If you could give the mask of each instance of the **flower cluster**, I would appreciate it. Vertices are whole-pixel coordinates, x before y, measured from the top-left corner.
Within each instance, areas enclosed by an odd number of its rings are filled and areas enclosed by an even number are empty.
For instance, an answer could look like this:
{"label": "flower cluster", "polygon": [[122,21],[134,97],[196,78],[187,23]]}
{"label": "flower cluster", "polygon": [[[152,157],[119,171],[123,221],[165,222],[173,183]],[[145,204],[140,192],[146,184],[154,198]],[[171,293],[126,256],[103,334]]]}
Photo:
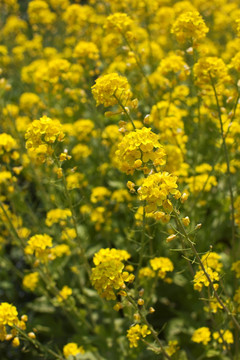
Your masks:
{"label": "flower cluster", "polygon": [[[18,316],[18,312],[15,306],[10,304],[6,302],[2,302],[1,304],[0,302],[0,341],[8,340],[12,340],[12,345],[15,347],[19,346],[20,343],[18,335],[17,327],[23,330],[27,329],[26,328],[26,323],[28,319],[26,315],[23,315],[19,321]],[[8,334],[8,328],[12,328],[10,334]]]}
{"label": "flower cluster", "polygon": [[65,286],[59,291],[59,295],[57,296],[57,300],[60,302],[62,302],[68,298],[68,297],[72,295],[72,289],[70,287],[66,286]]}
{"label": "flower cluster", "polygon": [[84,60],[89,60],[87,59],[94,60],[98,60],[99,56],[99,51],[96,45],[93,43],[92,42],[80,41],[76,46],[74,50],[73,56],[79,60],[80,62],[84,62]]}
{"label": "flower cluster", "polygon": [[232,269],[234,271],[235,271],[237,279],[238,278],[240,278],[240,260],[237,261],[232,264],[231,270]]}
{"label": "flower cluster", "polygon": [[128,174],[133,174],[135,169],[142,170],[145,172],[150,172],[147,166],[148,162],[151,162],[155,167],[165,164],[165,156],[166,154],[163,147],[159,142],[159,136],[153,132],[152,133],[151,128],[142,127],[142,129],[138,129],[127,134],[118,145],[118,150],[117,148],[116,154],[119,164],[120,170]]}
{"label": "flower cluster", "polygon": [[226,330],[220,329],[217,333],[217,331],[213,333],[213,338],[218,341],[219,344],[223,344],[223,349],[226,350],[226,344],[229,345],[230,345],[234,343],[234,340],[232,332],[230,330]]}
{"label": "flower cluster", "polygon": [[28,274],[24,276],[23,280],[23,284],[24,288],[28,290],[33,291],[35,290],[38,284],[39,280],[39,274],[38,272],[34,272],[29,274]]}
{"label": "flower cluster", "polygon": [[38,234],[33,236],[28,240],[27,245],[25,248],[25,253],[28,255],[32,255],[33,253],[36,257],[38,259],[42,262],[46,262],[50,253],[50,249],[52,246],[52,237],[46,234]]}
{"label": "flower cluster", "polygon": [[125,13],[119,13],[119,12],[108,16],[105,23],[104,28],[105,28],[107,32],[119,32],[123,34],[131,30],[133,24],[133,20]]}
{"label": "flower cluster", "polygon": [[188,40],[192,40],[194,44],[205,37],[207,32],[209,31],[208,27],[205,24],[199,12],[195,11],[196,12],[185,12],[180,15],[176,20],[173,25],[171,32],[175,34],[177,39],[180,43],[184,43]]}
{"label": "flower cluster", "polygon": [[201,344],[206,345],[210,342],[211,338],[211,333],[208,327],[201,327],[194,331],[194,332],[192,336],[192,341],[198,343],[203,343]]}
{"label": "flower cluster", "polygon": [[[100,296],[109,300],[115,300],[116,296],[114,290],[125,289],[125,282],[132,282],[134,279],[134,275],[124,271],[124,264],[122,261],[126,260],[131,256],[124,250],[111,249],[107,248],[108,249],[102,249],[94,255],[93,263],[97,266],[92,269],[91,282],[98,292]],[[120,292],[121,295],[124,295],[124,292]]]}
{"label": "flower cluster", "polygon": [[[202,270],[198,270],[195,275],[194,278],[194,289],[200,292],[202,291],[203,286],[209,287],[210,283],[209,280],[210,279],[212,283],[220,280],[218,272],[212,270],[211,267],[206,267],[205,266],[205,271]],[[206,270],[207,275],[208,273],[209,279],[207,277],[205,273]],[[216,289],[218,285],[216,282],[215,285],[214,283]]]}
{"label": "flower cluster", "polygon": [[227,66],[221,58],[213,57],[202,57],[194,66],[194,72],[195,82],[197,86],[208,91],[212,90],[212,83],[214,83],[215,87],[220,91],[224,85],[230,81],[230,77],[228,73],[228,69]]}
{"label": "flower cluster", "polygon": [[163,257],[157,257],[150,260],[150,264],[152,268],[154,271],[158,271],[158,276],[162,279],[164,279],[166,275],[167,272],[170,272],[174,270],[174,266],[172,262],[169,258]]}
{"label": "flower cluster", "polygon": [[17,148],[17,144],[15,139],[10,135],[5,133],[1,133],[3,134],[0,134],[0,155],[2,155],[6,152],[10,152],[12,150]]}
{"label": "flower cluster", "polygon": [[157,173],[149,175],[146,179],[144,179],[141,185],[138,190],[139,199],[142,201],[146,201],[146,212],[149,213],[156,212],[158,207],[162,207],[167,211],[172,211],[172,205],[168,197],[169,195],[173,195],[177,198],[180,198],[181,194],[177,188],[178,187],[177,183],[177,177],[170,174],[166,172],[161,173]]}
{"label": "flower cluster", "polygon": [[105,75],[98,78],[94,86],[92,86],[92,92],[98,107],[98,105],[103,104],[105,107],[112,106],[121,102],[125,107],[130,100],[132,95],[131,93],[129,84],[127,78],[119,75],[116,73],[111,73],[106,75]]}
{"label": "flower cluster", "polygon": [[40,120],[34,120],[27,129],[25,136],[26,142],[26,147],[31,155],[36,158],[43,162],[45,161],[47,156],[51,156],[53,152],[52,144],[53,144],[57,141],[61,142],[64,138],[64,134],[62,130],[62,127],[59,121],[51,119],[44,115]]}
{"label": "flower cluster", "polygon": [[133,325],[128,331],[127,329],[127,337],[129,341],[130,345],[130,348],[139,346],[138,345],[138,343],[141,338],[145,338],[147,335],[151,334],[151,332],[148,327],[147,325],[143,325],[135,324],[137,325]]}
{"label": "flower cluster", "polygon": [[69,209],[64,209],[56,208],[58,209],[53,209],[48,211],[47,214],[45,224],[49,227],[53,226],[55,224],[59,224],[62,226],[66,225],[67,219],[72,216],[71,210]]}
{"label": "flower cluster", "polygon": [[84,348],[81,346],[79,347],[77,343],[67,343],[63,348],[63,353],[66,358],[68,358],[70,356],[76,356],[78,354],[84,354],[85,352]]}

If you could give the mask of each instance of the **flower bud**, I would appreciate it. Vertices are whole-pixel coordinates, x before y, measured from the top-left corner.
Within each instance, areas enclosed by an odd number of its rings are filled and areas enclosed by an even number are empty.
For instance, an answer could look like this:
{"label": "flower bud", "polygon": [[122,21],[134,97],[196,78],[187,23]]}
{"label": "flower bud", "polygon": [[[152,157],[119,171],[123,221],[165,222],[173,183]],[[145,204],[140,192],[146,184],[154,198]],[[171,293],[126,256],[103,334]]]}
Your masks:
{"label": "flower bud", "polygon": [[166,242],[170,242],[174,240],[175,239],[177,235],[175,234],[171,234],[173,235],[168,236],[166,240]]}
{"label": "flower bud", "polygon": [[138,304],[139,306],[143,306],[144,305],[144,301],[141,297],[139,300],[138,298]]}

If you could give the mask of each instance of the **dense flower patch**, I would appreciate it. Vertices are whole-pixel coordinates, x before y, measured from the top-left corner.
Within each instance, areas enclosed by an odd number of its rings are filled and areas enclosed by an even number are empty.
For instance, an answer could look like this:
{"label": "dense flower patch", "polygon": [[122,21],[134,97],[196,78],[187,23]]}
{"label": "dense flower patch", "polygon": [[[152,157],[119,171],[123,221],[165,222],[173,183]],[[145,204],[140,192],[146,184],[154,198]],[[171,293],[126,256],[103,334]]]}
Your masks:
{"label": "dense flower patch", "polygon": [[239,173],[240,167],[240,6],[237,0],[195,0],[191,1],[167,0],[93,0],[85,1],[55,0],[1,0],[0,5],[0,261],[0,348],[1,360],[57,359],[61,360],[190,359],[237,360],[240,356],[240,254],[239,237],[240,215]]}

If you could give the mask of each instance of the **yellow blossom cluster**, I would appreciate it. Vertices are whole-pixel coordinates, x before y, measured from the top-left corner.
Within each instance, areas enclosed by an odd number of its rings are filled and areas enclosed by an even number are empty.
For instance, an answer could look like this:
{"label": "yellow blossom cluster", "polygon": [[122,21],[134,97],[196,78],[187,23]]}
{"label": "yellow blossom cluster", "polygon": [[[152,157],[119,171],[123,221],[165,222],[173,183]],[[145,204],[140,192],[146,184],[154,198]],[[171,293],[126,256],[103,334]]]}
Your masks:
{"label": "yellow blossom cluster", "polygon": [[145,172],[149,172],[147,165],[148,162],[151,162],[155,167],[165,164],[165,156],[166,154],[163,147],[159,142],[159,136],[153,132],[152,133],[151,128],[142,127],[143,128],[129,133],[123,137],[122,141],[118,144],[118,148],[116,152],[116,156],[119,163],[120,170],[128,174],[132,174],[136,169],[141,170]]}
{"label": "yellow blossom cluster", "polygon": [[72,289],[70,287],[66,286],[64,286],[59,292],[59,296],[58,294],[57,298],[59,302],[63,302],[65,300],[71,295],[72,295]]}
{"label": "yellow blossom cluster", "polygon": [[175,34],[177,39],[180,43],[183,43],[188,40],[192,40],[194,44],[205,37],[207,32],[209,31],[208,27],[205,24],[201,16],[197,11],[193,12],[189,11],[191,12],[183,12],[177,19],[174,23],[171,32]]}
{"label": "yellow blossom cluster", "polygon": [[[91,282],[98,292],[100,296],[105,298],[108,300],[116,300],[116,295],[114,290],[125,289],[126,287],[125,282],[132,282],[134,279],[134,275],[124,271],[124,264],[122,261],[126,260],[131,256],[124,250],[110,249],[102,249],[94,255],[93,263],[97,266],[92,269]],[[120,292],[120,294],[124,295],[124,292]]]}
{"label": "yellow blossom cluster", "polygon": [[50,249],[52,246],[52,237],[46,234],[39,234],[32,236],[28,241],[27,245],[25,248],[25,253],[29,255],[30,255],[34,254],[40,261],[45,262],[46,262],[50,253]]}
{"label": "yellow blossom cluster", "polygon": [[137,325],[133,325],[128,331],[127,329],[127,337],[129,341],[130,345],[130,348],[139,346],[138,345],[138,343],[141,338],[145,338],[147,335],[151,334],[151,332],[148,327],[147,325],[143,325],[135,324]]}
{"label": "yellow blossom cluster", "polygon": [[131,38],[131,31],[133,27],[133,20],[125,13],[116,12],[113,14],[108,16],[104,25],[104,27],[108,33],[120,33],[128,38]]}
{"label": "yellow blossom cluster", "polygon": [[132,95],[128,81],[126,77],[121,76],[116,73],[112,73],[105,75],[98,78],[94,86],[92,86],[92,92],[97,104],[97,106],[102,104],[106,107],[121,103],[126,106],[130,100]]}
{"label": "yellow blossom cluster", "polygon": [[[208,287],[210,284],[209,280],[210,279],[213,284],[214,282],[214,286],[216,290],[218,286],[217,282],[216,284],[215,282],[220,280],[219,272],[221,272],[223,265],[220,260],[222,260],[221,259],[220,255],[214,252],[208,252],[201,257],[201,261],[205,269],[205,272],[201,267],[199,264],[199,269],[196,273],[194,277],[194,289],[198,291],[201,291],[203,287],[204,286]],[[216,309],[216,308],[213,302],[212,307],[213,313]],[[208,274],[209,278],[207,278],[206,273]],[[210,303],[210,307],[211,309],[211,305]]]}
{"label": "yellow blossom cluster", "polygon": [[99,56],[99,51],[96,45],[93,43],[92,42],[80,41],[76,46],[74,50],[73,56],[78,59],[81,63],[86,61],[90,59],[91,60],[98,60]]}
{"label": "yellow blossom cluster", "polygon": [[171,201],[167,199],[169,195],[173,195],[177,198],[180,198],[181,195],[178,189],[177,181],[177,177],[170,174],[166,172],[161,173],[157,173],[149,175],[142,183],[138,190],[139,199],[142,201],[146,201],[147,206],[146,207],[146,212],[149,213],[156,212],[159,207],[163,207],[165,211],[171,212],[172,208]]}
{"label": "yellow blossom cluster", "polygon": [[[0,302],[0,341],[8,340],[12,340],[12,344],[14,347],[18,347],[20,343],[19,339],[18,334],[17,328],[24,330],[26,329],[26,323],[28,319],[26,315],[23,315],[20,321],[18,317],[18,312],[15,306],[10,304],[6,302],[2,302],[1,304]],[[12,328],[10,334],[8,334],[8,328]]]}
{"label": "yellow blossom cluster", "polygon": [[76,356],[78,354],[84,354],[85,352],[84,348],[81,346],[79,347],[77,343],[72,342],[67,344],[63,347],[63,353],[66,358],[68,358],[70,356]]}
{"label": "yellow blossom cluster", "polygon": [[[240,198],[238,194],[240,161],[240,3],[236,0],[27,0],[0,0],[0,257],[2,281],[0,311],[0,341],[9,340],[15,348],[22,342],[30,357],[51,357],[57,359],[155,358],[194,359],[201,357],[237,358],[237,337],[232,334],[239,332],[240,290],[240,261],[237,256],[240,219]],[[26,333],[26,314],[19,320],[17,310],[20,304],[29,309],[31,319],[40,335],[38,341],[34,332]],[[5,359],[15,353],[1,345]],[[186,323],[184,315],[186,308],[191,315]],[[163,322],[167,324],[157,336]],[[161,319],[166,305],[168,309]],[[206,352],[200,353],[204,345]]]}
{"label": "yellow blossom cluster", "polygon": [[51,119],[44,115],[40,120],[34,120],[27,129],[25,136],[26,142],[26,147],[31,155],[38,158],[41,162],[45,161],[47,156],[51,156],[53,152],[52,144],[56,141],[63,141],[64,137],[64,133],[62,131],[61,125],[59,121]]}
{"label": "yellow blossom cluster", "polygon": [[207,327],[201,327],[194,331],[193,335],[192,336],[192,341],[198,343],[203,343],[201,344],[206,345],[210,342],[211,338],[211,333],[209,328]]}
{"label": "yellow blossom cluster", "polygon": [[55,224],[59,224],[62,226],[66,225],[67,219],[71,217],[72,215],[71,210],[69,209],[62,209],[58,208],[56,209],[48,210],[45,223],[49,227],[53,226]]}
{"label": "yellow blossom cluster", "polygon": [[210,91],[212,88],[212,83],[219,92],[225,85],[225,84],[229,83],[230,79],[227,66],[221,58],[213,57],[202,57],[194,66],[194,72],[195,82],[197,86],[205,90]]}
{"label": "yellow blossom cluster", "polygon": [[28,274],[24,276],[23,281],[23,285],[27,290],[34,291],[36,288],[38,284],[39,280],[39,274],[38,272],[35,272]]}
{"label": "yellow blossom cluster", "polygon": [[154,271],[158,271],[158,276],[162,279],[164,279],[166,275],[167,272],[169,272],[173,271],[174,267],[172,262],[169,258],[163,257],[157,257],[150,260],[150,264],[152,268]]}
{"label": "yellow blossom cluster", "polygon": [[217,333],[217,331],[213,333],[213,338],[219,342],[217,343],[223,344],[223,349],[226,350],[226,344],[229,345],[233,344],[234,342],[234,340],[232,332],[230,330],[226,330],[220,329]]}

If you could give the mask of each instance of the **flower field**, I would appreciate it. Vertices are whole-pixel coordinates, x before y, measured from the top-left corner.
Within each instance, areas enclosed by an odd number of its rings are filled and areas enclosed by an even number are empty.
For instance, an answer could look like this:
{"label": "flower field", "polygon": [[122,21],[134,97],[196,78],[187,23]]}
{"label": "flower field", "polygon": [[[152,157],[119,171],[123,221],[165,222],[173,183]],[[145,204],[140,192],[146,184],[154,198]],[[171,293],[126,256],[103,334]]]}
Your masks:
{"label": "flower field", "polygon": [[7,360],[158,360],[240,360],[240,348],[240,169],[240,3],[236,0],[122,0],[93,0],[85,1],[55,0],[0,0],[0,276],[0,360]]}

